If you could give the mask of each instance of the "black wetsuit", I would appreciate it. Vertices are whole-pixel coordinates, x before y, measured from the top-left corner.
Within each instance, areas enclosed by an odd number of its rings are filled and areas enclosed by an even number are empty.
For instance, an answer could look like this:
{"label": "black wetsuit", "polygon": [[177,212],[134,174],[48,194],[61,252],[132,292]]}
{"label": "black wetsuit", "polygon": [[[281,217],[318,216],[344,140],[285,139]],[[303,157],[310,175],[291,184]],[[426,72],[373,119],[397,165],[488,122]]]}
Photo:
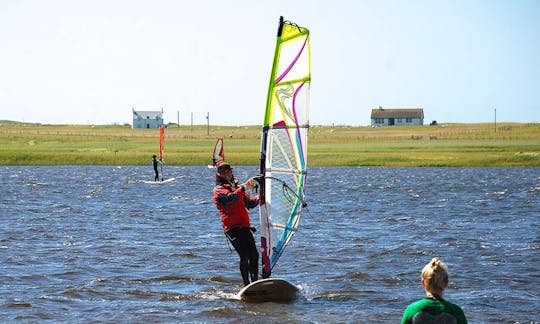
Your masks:
{"label": "black wetsuit", "polygon": [[152,161],[153,166],[155,173],[155,180],[153,181],[158,181],[159,179],[159,174],[158,167],[159,161],[154,157],[153,156]]}
{"label": "black wetsuit", "polygon": [[[258,281],[258,251],[256,247],[255,240],[249,227],[235,227],[226,232],[227,237],[239,255],[240,257],[240,270],[245,285],[247,285],[251,282]],[[248,276],[251,275],[251,278]]]}

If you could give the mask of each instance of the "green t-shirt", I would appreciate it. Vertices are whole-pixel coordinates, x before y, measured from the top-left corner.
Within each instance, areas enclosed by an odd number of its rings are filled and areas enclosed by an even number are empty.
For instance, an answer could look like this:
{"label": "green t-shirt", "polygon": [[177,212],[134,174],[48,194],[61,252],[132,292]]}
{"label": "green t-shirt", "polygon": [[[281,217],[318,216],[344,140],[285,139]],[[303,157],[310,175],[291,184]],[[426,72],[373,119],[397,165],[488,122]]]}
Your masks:
{"label": "green t-shirt", "polygon": [[405,310],[400,324],[429,324],[433,323],[444,324],[467,324],[467,321],[463,311],[460,307],[443,299],[425,298],[409,305]]}

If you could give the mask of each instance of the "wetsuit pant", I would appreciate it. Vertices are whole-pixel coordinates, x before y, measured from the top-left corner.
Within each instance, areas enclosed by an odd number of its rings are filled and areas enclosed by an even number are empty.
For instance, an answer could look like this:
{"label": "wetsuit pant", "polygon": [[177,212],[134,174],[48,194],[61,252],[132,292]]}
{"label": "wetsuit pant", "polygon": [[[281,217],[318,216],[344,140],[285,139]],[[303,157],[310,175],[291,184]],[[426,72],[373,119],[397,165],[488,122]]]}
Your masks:
{"label": "wetsuit pant", "polygon": [[244,285],[248,285],[250,282],[258,281],[258,258],[259,260],[258,251],[251,231],[247,226],[242,228],[234,228],[225,233],[227,237],[239,255],[240,257],[240,271],[243,279]]}
{"label": "wetsuit pant", "polygon": [[158,181],[159,179],[159,172],[157,166],[158,165],[154,166],[155,176],[155,180],[153,181]]}

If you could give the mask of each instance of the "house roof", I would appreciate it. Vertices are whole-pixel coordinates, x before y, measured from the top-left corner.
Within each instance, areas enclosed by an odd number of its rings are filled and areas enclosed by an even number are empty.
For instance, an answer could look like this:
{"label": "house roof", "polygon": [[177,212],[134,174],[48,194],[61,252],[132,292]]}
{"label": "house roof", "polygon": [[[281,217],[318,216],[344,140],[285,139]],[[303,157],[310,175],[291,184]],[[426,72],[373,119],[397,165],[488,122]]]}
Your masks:
{"label": "house roof", "polygon": [[156,117],[162,117],[162,112],[160,111],[137,111],[133,110],[133,115],[141,118],[144,119],[156,119]]}
{"label": "house roof", "polygon": [[410,108],[404,109],[382,108],[375,108],[377,109],[372,109],[371,114],[371,118],[424,118],[423,109],[415,108],[414,109]]}

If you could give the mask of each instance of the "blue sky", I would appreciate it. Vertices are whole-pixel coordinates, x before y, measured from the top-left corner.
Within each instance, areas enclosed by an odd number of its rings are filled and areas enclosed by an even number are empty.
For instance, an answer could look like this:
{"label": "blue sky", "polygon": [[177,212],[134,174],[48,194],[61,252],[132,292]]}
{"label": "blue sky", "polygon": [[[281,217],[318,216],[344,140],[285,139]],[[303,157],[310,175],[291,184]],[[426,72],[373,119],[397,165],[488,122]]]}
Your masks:
{"label": "blue sky", "polygon": [[213,125],[256,125],[262,122],[279,15],[310,29],[312,49],[311,125],[369,125],[370,110],[379,106],[390,108],[424,108],[425,122],[493,122],[496,108],[498,121],[540,122],[540,0],[480,0],[400,1],[396,0],[350,1],[276,1],[88,0],[0,0],[0,119],[59,124],[98,124],[131,123],[131,109],[156,110],[163,108],[166,121],[176,122],[180,113],[180,124],[199,124],[206,124],[206,113]]}

